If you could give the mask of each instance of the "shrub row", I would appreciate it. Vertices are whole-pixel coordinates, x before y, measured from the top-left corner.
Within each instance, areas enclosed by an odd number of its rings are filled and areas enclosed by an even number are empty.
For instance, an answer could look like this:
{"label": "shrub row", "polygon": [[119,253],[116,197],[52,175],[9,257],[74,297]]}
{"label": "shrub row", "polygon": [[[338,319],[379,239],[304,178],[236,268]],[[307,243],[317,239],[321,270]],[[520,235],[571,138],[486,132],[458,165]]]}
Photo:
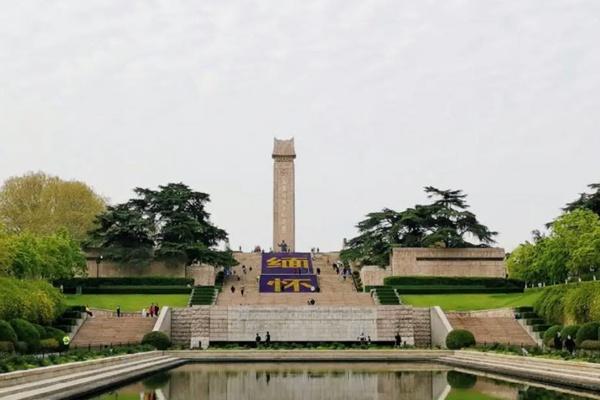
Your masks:
{"label": "shrub row", "polygon": [[40,357],[32,355],[16,355],[0,358],[0,373],[10,372],[18,370],[29,369],[35,367],[39,367],[87,360],[88,359],[96,359],[100,357],[108,357],[123,354],[131,354],[140,352],[153,350],[152,346],[142,345],[115,347],[92,351],[84,350],[73,350],[59,355],[53,354],[46,357]]}
{"label": "shrub row", "polygon": [[511,287],[524,289],[525,285],[523,281],[512,279],[496,278],[474,277],[443,277],[409,276],[394,276],[384,278],[384,284],[391,286],[471,286],[479,286],[489,288],[506,288]]}
{"label": "shrub row", "polygon": [[22,318],[28,321],[44,324],[49,324],[63,312],[65,308],[65,302],[64,297],[57,289],[52,287],[49,283],[39,280],[22,280],[4,277],[0,279],[0,319],[5,320],[11,320],[17,318]]}
{"label": "shrub row", "polygon": [[65,348],[62,341],[66,332],[50,327],[44,327],[40,325],[30,323],[22,319],[14,319],[9,322],[0,320],[0,352],[9,353],[16,351],[23,354],[28,353],[35,353],[41,351],[57,351]]}
{"label": "shrub row", "polygon": [[[557,333],[560,332],[563,341],[570,335],[575,341],[577,346],[584,348],[583,344],[586,342],[593,342],[600,340],[600,322],[589,322],[582,325],[571,325],[567,326],[555,325],[546,330],[543,337],[544,344],[551,347],[554,347],[553,340]],[[595,345],[592,343],[587,343],[588,348]]]}
{"label": "shrub row", "polygon": [[554,286],[546,288],[535,303],[534,307],[539,316],[554,324],[569,324],[576,323],[580,324],[592,321],[600,321],[600,282],[596,281]]}
{"label": "shrub row", "polygon": [[[168,287],[170,286],[104,286],[100,287],[86,287],[82,289],[82,294],[189,294],[192,288],[184,286],[180,287],[174,286]],[[66,293],[70,292],[65,290]]]}
{"label": "shrub row", "polygon": [[74,288],[79,287],[88,288],[104,286],[185,286],[194,284],[194,280],[189,278],[161,277],[156,276],[154,277],[123,277],[101,278],[74,278],[57,280],[53,281],[53,284],[58,287],[62,285],[65,288]]}
{"label": "shrub row", "polygon": [[518,293],[523,292],[523,288],[509,287],[494,287],[472,286],[459,286],[439,285],[427,287],[427,286],[395,286],[389,286],[398,290],[402,294],[458,294],[481,293],[488,293],[492,294],[497,293]]}

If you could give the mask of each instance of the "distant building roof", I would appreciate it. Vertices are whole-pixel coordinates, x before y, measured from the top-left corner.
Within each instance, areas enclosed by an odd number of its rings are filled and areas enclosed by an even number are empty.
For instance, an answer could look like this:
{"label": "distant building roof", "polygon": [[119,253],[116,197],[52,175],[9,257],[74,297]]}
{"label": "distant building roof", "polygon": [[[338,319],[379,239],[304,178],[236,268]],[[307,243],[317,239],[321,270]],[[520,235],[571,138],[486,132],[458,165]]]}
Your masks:
{"label": "distant building roof", "polygon": [[274,141],[274,147],[272,157],[291,157],[295,158],[296,156],[294,145],[294,138],[286,140],[282,140],[275,138]]}

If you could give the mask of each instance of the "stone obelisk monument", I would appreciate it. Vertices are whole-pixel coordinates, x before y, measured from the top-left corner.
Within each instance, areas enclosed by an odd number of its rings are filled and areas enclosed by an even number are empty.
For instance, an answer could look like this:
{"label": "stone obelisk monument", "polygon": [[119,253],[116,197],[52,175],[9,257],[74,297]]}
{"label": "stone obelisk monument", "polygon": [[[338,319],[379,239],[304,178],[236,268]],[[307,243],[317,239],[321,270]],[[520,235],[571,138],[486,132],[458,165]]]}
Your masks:
{"label": "stone obelisk monument", "polygon": [[295,178],[294,161],[296,157],[294,146],[294,138],[287,140],[274,139],[274,147],[272,155],[274,160],[273,193],[273,251],[281,251],[281,246],[284,242],[288,251],[295,251]]}

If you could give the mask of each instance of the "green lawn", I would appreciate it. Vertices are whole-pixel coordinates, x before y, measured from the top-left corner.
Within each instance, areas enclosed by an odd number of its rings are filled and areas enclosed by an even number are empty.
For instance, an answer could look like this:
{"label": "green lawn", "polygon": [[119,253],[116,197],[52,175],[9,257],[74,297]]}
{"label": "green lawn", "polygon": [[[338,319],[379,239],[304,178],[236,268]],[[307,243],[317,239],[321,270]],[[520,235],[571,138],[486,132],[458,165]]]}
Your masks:
{"label": "green lawn", "polygon": [[156,303],[160,306],[183,307],[187,306],[189,295],[185,294],[93,294],[84,294],[80,295],[64,295],[67,299],[67,304],[72,305],[86,305],[91,308],[95,308],[111,310],[115,310],[118,304],[123,312],[140,312],[144,308],[148,308],[151,303]]}
{"label": "green lawn", "polygon": [[401,296],[403,303],[421,307],[428,307],[437,305],[446,311],[462,311],[490,309],[508,307],[527,306],[531,306],[541,294],[542,290],[529,290],[524,293],[492,294],[456,294],[424,295],[405,295]]}

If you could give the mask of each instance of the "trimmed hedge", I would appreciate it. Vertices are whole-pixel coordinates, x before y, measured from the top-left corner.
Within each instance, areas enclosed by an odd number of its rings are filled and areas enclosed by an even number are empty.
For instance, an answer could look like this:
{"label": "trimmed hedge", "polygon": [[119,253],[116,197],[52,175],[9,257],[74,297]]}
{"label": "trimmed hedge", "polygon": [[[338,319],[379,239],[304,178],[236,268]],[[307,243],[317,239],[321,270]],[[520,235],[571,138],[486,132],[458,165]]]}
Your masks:
{"label": "trimmed hedge", "polygon": [[171,344],[170,338],[164,333],[159,331],[154,331],[148,333],[143,337],[142,342],[143,345],[150,345],[154,347],[158,350],[165,350],[169,348]]}
{"label": "trimmed hedge", "polygon": [[476,342],[473,334],[467,330],[460,329],[449,332],[446,338],[446,346],[452,350],[456,350],[468,347],[474,346]]}
{"label": "trimmed hedge", "polygon": [[514,287],[524,289],[525,283],[522,281],[514,279],[475,277],[456,277],[402,276],[393,276],[384,278],[384,285],[389,286],[437,286],[478,286],[492,288],[499,288]]}
{"label": "trimmed hedge", "polygon": [[79,286],[85,288],[105,286],[185,286],[194,284],[194,279],[185,278],[167,277],[153,276],[155,277],[123,277],[101,278],[75,278],[59,280],[54,281],[53,284],[58,287],[62,284],[64,288],[75,288]]}
{"label": "trimmed hedge", "polygon": [[4,342],[7,341],[13,343],[13,344],[17,342],[17,335],[13,328],[7,321],[1,320],[0,321],[0,341]]}
{"label": "trimmed hedge", "polygon": [[40,341],[40,345],[41,349],[48,352],[59,351],[60,347],[58,339],[50,338],[48,339],[44,339]]}
{"label": "trimmed hedge", "polygon": [[547,321],[556,324],[584,323],[594,321],[600,321],[600,282],[596,281],[588,282],[574,283],[565,285],[563,284],[546,288],[542,291],[542,295],[536,300],[534,307],[537,313]]}
{"label": "trimmed hedge", "polygon": [[389,286],[397,290],[402,294],[464,294],[487,293],[491,294],[500,293],[519,293],[523,292],[523,288],[507,287],[492,287],[476,286],[458,285],[454,286],[446,285],[447,286],[441,285],[427,287],[425,286]]}
{"label": "trimmed hedge", "polygon": [[0,341],[0,354],[5,353],[14,353],[15,349],[15,346],[13,342],[9,341]]}
{"label": "trimmed hedge", "polygon": [[599,339],[598,334],[599,336],[600,322],[588,322],[590,323],[583,324],[578,331],[576,335],[575,341],[578,346],[584,341],[589,340],[595,341]]}
{"label": "trimmed hedge", "polygon": [[188,294],[192,291],[190,287],[182,286],[109,286],[102,286],[100,287],[86,287],[82,289],[82,294]]}
{"label": "trimmed hedge", "polygon": [[11,320],[17,318],[21,318],[33,322],[43,324],[49,324],[63,312],[66,306],[64,296],[47,282],[39,280],[22,280],[4,277],[0,279],[0,320]]}
{"label": "trimmed hedge", "polygon": [[586,340],[581,343],[580,348],[582,349],[596,351],[600,351],[600,340]]}
{"label": "trimmed hedge", "polygon": [[40,335],[38,331],[34,325],[22,319],[14,319],[9,322],[17,335],[19,341],[25,342],[27,345],[27,350],[30,352],[35,352],[39,350],[40,344]]}

